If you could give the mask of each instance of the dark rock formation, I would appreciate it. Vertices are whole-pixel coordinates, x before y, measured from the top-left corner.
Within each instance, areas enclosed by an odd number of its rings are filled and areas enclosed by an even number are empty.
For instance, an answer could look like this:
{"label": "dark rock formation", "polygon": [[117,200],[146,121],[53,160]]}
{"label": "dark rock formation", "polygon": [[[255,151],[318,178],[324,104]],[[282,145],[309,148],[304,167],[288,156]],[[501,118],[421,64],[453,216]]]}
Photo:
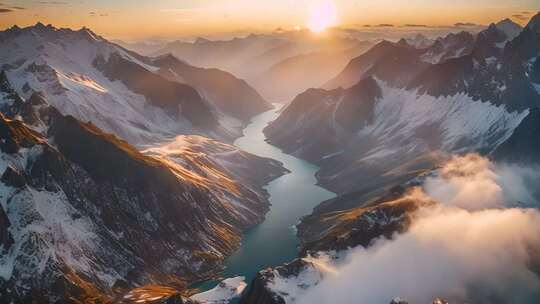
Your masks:
{"label": "dark rock formation", "polygon": [[268,283],[275,279],[276,274],[284,278],[294,277],[296,276],[308,267],[314,266],[312,264],[302,259],[296,259],[291,262],[278,267],[261,270],[254,279],[250,286],[248,291],[244,293],[240,301],[240,304],[285,304],[285,301],[282,295],[277,294],[266,286]]}
{"label": "dark rock formation", "polygon": [[491,155],[497,160],[502,161],[514,162],[522,164],[529,164],[531,163],[540,164],[540,143],[537,139],[540,133],[540,111],[539,107],[534,109],[531,109],[529,114],[522,122],[507,141],[500,145]]}
{"label": "dark rock formation", "polygon": [[[286,152],[297,155],[312,161],[317,161],[325,155],[335,152],[341,146],[362,127],[371,123],[375,104],[381,96],[381,90],[373,78],[369,77],[362,80],[349,89],[337,89],[328,91],[321,89],[311,89],[297,96],[275,121],[271,122],[263,131],[270,142],[284,148]],[[295,152],[301,150],[301,154]]]}
{"label": "dark rock formation", "polygon": [[339,251],[359,246],[368,247],[373,240],[382,237],[390,239],[394,234],[406,231],[411,223],[411,215],[419,208],[431,202],[418,201],[414,198],[405,195],[405,188],[397,186],[393,188],[386,194],[370,202],[358,202],[359,207],[337,212],[318,212],[304,218],[297,227],[302,246],[301,255],[323,251],[329,251],[334,250]]}
{"label": "dark rock formation", "polygon": [[103,57],[97,57],[93,64],[106,75],[110,80],[120,80],[130,89],[134,92],[145,96],[149,102],[159,107],[167,108],[171,111],[175,112],[181,109],[183,115],[196,126],[203,127],[213,127],[217,123],[210,109],[195,89],[187,85],[167,80],[161,76],[157,75],[134,63],[125,59],[117,53],[113,53],[106,62]]}
{"label": "dark rock formation", "polygon": [[345,88],[349,88],[365,77],[370,76],[385,80],[394,85],[398,86],[402,86],[406,84],[427,66],[420,58],[421,51],[407,45],[387,41],[383,41],[372,48],[364,54],[351,60],[341,73],[333,79],[326,83],[323,87],[327,89],[332,89],[340,87]]}
{"label": "dark rock formation", "polygon": [[171,55],[164,55],[151,62],[160,67],[159,74],[163,76],[169,80],[187,84],[194,87],[206,97],[209,101],[214,103],[218,109],[239,119],[246,121],[255,115],[270,109],[271,105],[261,97],[259,93],[243,80],[238,78],[227,72],[215,68],[209,69],[192,66],[178,59]]}
{"label": "dark rock formation", "polygon": [[10,166],[8,166],[2,175],[0,179],[3,183],[9,186],[17,188],[21,188],[25,186],[26,184],[26,180],[24,176],[19,172],[17,170]]}

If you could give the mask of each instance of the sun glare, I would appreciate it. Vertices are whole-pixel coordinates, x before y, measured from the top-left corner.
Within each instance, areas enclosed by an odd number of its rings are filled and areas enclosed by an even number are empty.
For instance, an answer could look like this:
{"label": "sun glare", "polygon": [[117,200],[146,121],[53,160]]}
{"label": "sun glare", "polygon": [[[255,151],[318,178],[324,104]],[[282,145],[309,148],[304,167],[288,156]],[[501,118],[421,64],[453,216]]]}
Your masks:
{"label": "sun glare", "polygon": [[335,3],[332,1],[320,1],[311,7],[309,16],[309,20],[307,26],[310,30],[316,33],[319,33],[324,31],[337,23],[337,9]]}

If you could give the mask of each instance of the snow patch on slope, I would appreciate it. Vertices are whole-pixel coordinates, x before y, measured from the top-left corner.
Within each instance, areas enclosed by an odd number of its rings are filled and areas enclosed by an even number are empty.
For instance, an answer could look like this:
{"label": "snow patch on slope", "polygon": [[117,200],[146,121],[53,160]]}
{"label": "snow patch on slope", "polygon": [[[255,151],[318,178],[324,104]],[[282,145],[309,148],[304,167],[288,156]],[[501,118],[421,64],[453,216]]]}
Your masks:
{"label": "snow patch on slope", "polygon": [[191,299],[196,301],[202,304],[225,304],[229,303],[232,299],[240,297],[247,285],[245,282],[245,277],[239,276],[240,277],[229,278],[224,280],[211,290],[191,296]]}
{"label": "snow patch on slope", "polygon": [[92,65],[95,58],[101,55],[106,61],[112,53],[116,53],[154,73],[157,68],[144,63],[116,45],[100,40],[88,39],[88,35],[68,30],[49,30],[42,32],[24,31],[18,35],[5,41],[0,48],[0,65],[11,66],[7,71],[8,79],[16,91],[26,99],[35,91],[41,91],[45,93],[49,102],[64,114],[72,115],[82,121],[91,121],[101,129],[119,136],[136,145],[153,142],[161,142],[171,138],[178,134],[196,133],[189,121],[180,115],[172,115],[164,110],[149,104],[144,96],[133,93],[121,81],[111,81]]}
{"label": "snow patch on slope", "polygon": [[426,94],[418,94],[417,92],[394,88],[379,83],[383,89],[383,95],[375,106],[373,123],[360,130],[358,134],[359,138],[374,138],[378,144],[370,151],[366,153],[365,160],[369,159],[373,161],[398,153],[407,152],[426,152],[434,150],[440,150],[450,152],[463,152],[488,148],[492,149],[508,139],[512,132],[528,114],[528,110],[521,112],[510,112],[503,106],[497,106],[488,102],[476,101],[466,94],[462,93],[451,96],[434,97]]}
{"label": "snow patch on slope", "polygon": [[[94,261],[99,258],[91,254],[98,252],[100,247],[99,238],[94,232],[98,230],[87,217],[81,216],[70,203],[64,192],[59,189],[55,192],[26,186],[22,189],[15,189],[0,182],[0,203],[10,221],[9,231],[13,237],[14,243],[5,254],[0,255],[0,277],[5,280],[9,280],[15,271],[19,280],[30,279],[41,274],[47,269],[56,265],[66,265],[75,271],[83,273],[94,273],[100,281],[110,286],[121,277],[111,269],[104,271],[96,269]],[[29,149],[21,149],[17,155],[0,154],[0,172],[4,172],[7,166],[23,172],[31,160],[43,152],[42,146],[35,146]]]}

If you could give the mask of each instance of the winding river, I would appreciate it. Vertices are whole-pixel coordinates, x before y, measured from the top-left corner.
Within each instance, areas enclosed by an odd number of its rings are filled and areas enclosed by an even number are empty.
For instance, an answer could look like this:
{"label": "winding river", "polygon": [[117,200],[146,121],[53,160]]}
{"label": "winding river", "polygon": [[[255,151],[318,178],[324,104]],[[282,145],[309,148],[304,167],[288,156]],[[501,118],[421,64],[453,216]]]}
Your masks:
{"label": "winding river", "polygon": [[[266,142],[263,130],[270,122],[277,118],[280,105],[276,105],[275,109],[263,113],[253,118],[251,123],[244,130],[244,136],[236,140],[234,144],[238,147],[255,155],[274,159],[280,161],[291,172],[273,181],[264,188],[270,193],[271,210],[266,216],[266,221],[246,232],[240,248],[226,260],[223,277],[245,276],[246,282],[250,283],[258,271],[267,267],[280,265],[297,257],[299,241],[294,227],[302,216],[310,214],[313,208],[323,201],[331,198],[336,195],[316,185],[315,173],[318,171],[318,167],[305,161],[284,153],[279,149]],[[217,282],[208,282],[198,287],[204,290],[215,286]]]}

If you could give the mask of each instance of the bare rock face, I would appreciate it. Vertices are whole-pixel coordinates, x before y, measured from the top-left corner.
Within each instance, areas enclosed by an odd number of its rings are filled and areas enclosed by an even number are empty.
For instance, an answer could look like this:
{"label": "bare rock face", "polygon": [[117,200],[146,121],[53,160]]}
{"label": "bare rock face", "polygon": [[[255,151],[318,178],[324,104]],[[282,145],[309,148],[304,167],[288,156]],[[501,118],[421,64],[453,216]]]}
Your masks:
{"label": "bare rock face", "polygon": [[406,231],[411,223],[411,214],[426,203],[405,197],[387,201],[379,202],[366,206],[335,213],[324,213],[306,218],[298,225],[298,234],[302,242],[302,254],[305,255],[310,252],[327,251],[334,250],[338,251],[359,246],[367,247],[374,239],[381,237],[391,238],[396,233],[400,233]]}
{"label": "bare rock face", "polygon": [[532,140],[537,137],[540,131],[540,109],[536,108],[531,110],[528,115],[514,132],[510,138],[496,149],[492,154],[497,160],[521,163],[540,163],[540,143],[536,140]]}
{"label": "bare rock face", "polygon": [[281,278],[288,278],[297,276],[307,268],[313,266],[312,264],[302,259],[296,259],[288,263],[274,268],[270,268],[260,271],[252,282],[248,291],[244,293],[240,302],[242,304],[285,304],[286,302],[284,297],[285,295],[277,293],[270,288],[269,284],[278,277]]}
{"label": "bare rock face", "polygon": [[24,176],[19,172],[17,170],[10,166],[8,166],[2,175],[0,179],[3,183],[9,186],[16,188],[21,188],[25,186],[26,184],[26,180]]}
{"label": "bare rock face", "polygon": [[354,86],[348,89],[325,90],[321,89],[311,89],[297,96],[275,121],[271,122],[263,131],[271,143],[283,148],[287,152],[314,162],[318,161],[326,155],[334,153],[357,132],[363,127],[372,123],[374,116],[374,111],[377,101],[381,96],[381,89],[373,78],[366,78]]}

